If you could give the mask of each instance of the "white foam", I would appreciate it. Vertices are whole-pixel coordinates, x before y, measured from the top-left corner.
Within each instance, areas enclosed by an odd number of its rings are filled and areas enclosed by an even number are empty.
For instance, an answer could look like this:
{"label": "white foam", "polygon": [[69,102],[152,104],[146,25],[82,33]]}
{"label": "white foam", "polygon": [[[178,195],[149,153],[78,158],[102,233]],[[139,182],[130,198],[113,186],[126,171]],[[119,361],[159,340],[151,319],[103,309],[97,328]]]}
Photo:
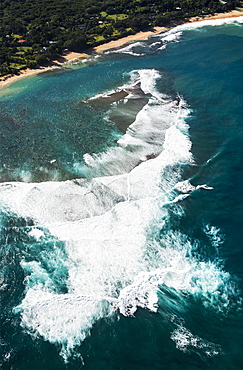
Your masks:
{"label": "white foam", "polygon": [[182,193],[187,193],[192,191],[195,190],[195,186],[192,185],[189,181],[190,180],[183,180],[185,181],[178,182],[175,187],[175,189],[181,192]]}
{"label": "white foam", "polygon": [[[139,85],[144,94],[150,94],[153,96],[159,92],[156,89],[156,82],[161,76],[158,70],[152,69],[142,69],[138,70],[134,70],[125,75],[131,80],[127,83],[113,90],[107,91],[103,93],[98,94],[93,97],[89,98],[86,102],[93,101],[102,98],[108,98],[114,94],[123,91],[127,92],[130,95],[124,99],[131,99],[137,96],[136,93],[136,86]],[[159,98],[164,97],[160,93]]]}
{"label": "white foam", "polygon": [[[111,314],[117,306],[124,316],[134,315],[138,307],[145,308],[155,312],[158,308],[157,292],[162,284],[181,292],[195,295],[202,299],[205,305],[214,305],[217,309],[220,302],[227,307],[229,296],[227,289],[230,274],[225,273],[212,264],[198,261],[190,256],[192,246],[185,236],[178,233],[172,233],[163,237],[162,246],[158,245],[151,236],[161,229],[167,217],[167,209],[161,208],[166,198],[159,186],[159,175],[163,161],[162,153],[159,157],[141,164],[130,173],[129,184],[129,199],[119,203],[101,215],[80,220],[70,220],[64,223],[52,222],[45,225],[54,236],[66,242],[66,252],[68,257],[65,263],[69,274],[67,283],[69,294],[55,294],[55,285],[48,273],[36,262],[26,262],[21,265],[31,277],[26,280],[26,296],[19,307],[21,313],[22,325],[35,335],[41,335],[45,340],[62,345],[62,355],[67,358],[76,345],[80,344],[89,333],[92,326],[98,319]],[[98,179],[107,186],[125,193],[128,179],[124,175]],[[154,221],[162,219],[156,226]],[[151,187],[150,181],[155,184]],[[22,184],[28,187],[31,184]],[[131,200],[131,197],[140,198]],[[16,183],[14,189],[19,186]]]}
{"label": "white foam", "polygon": [[44,232],[41,230],[37,228],[31,228],[33,229],[29,231],[29,235],[33,237],[37,240],[38,240],[45,236]]}
{"label": "white foam", "polygon": [[145,94],[150,94],[156,98],[160,98],[159,99],[163,98],[163,95],[158,93],[157,89],[156,88],[156,80],[160,79],[161,78],[161,74],[157,70],[153,69],[142,69],[138,71],[136,71],[132,72],[135,73],[137,72],[139,75],[139,79],[141,83],[141,88]]}
{"label": "white foam", "polygon": [[[86,160],[90,165],[89,174],[109,174],[124,173],[124,175],[113,176],[107,180],[100,178],[90,182],[86,180],[59,182],[34,183],[30,184],[18,183],[0,185],[2,198],[6,206],[22,216],[32,218],[40,224],[46,224],[58,222],[73,221],[100,215],[109,210],[118,203],[128,198],[127,184],[129,184],[129,199],[139,199],[143,197],[156,196],[161,185],[161,175],[165,168],[177,163],[189,162],[193,159],[190,152],[191,144],[189,138],[182,131],[188,130],[183,118],[189,113],[184,103],[172,102],[161,104],[153,101],[144,107],[139,113],[135,121],[129,128],[127,132],[119,142],[120,147],[114,148],[103,154],[94,156],[86,155]],[[139,167],[135,166],[149,155],[157,155],[161,153],[158,158],[141,163]],[[146,88],[152,90],[153,81],[148,83]],[[170,179],[170,184],[173,177],[177,178],[178,174],[172,173]],[[153,70],[152,74],[157,79],[157,75]],[[129,173],[133,167],[136,168]]]}
{"label": "white foam", "polygon": [[238,17],[233,17],[217,19],[205,20],[198,22],[193,22],[187,23],[174,27],[168,31],[164,32],[159,35],[152,36],[152,38],[156,36],[156,40],[160,35],[163,45],[160,47],[161,43],[157,41],[151,45],[147,45],[146,42],[136,42],[128,45],[122,48],[117,50],[112,50],[105,53],[122,53],[131,55],[137,57],[145,55],[151,51],[153,52],[153,47],[157,48],[157,50],[161,50],[165,49],[167,44],[173,42],[179,42],[183,34],[183,31],[188,30],[193,30],[202,28],[206,26],[219,26],[225,24],[233,24],[231,23],[239,24],[243,23],[243,16]]}
{"label": "white foam", "polygon": [[[110,149],[106,153],[98,154],[85,154],[84,157],[87,167],[85,171],[87,177],[94,177],[115,174],[127,173],[141,161],[151,156],[156,156],[163,150],[163,146],[166,139],[165,135],[169,135],[170,133],[167,129],[175,126],[178,130],[177,139],[181,139],[184,134],[187,134],[187,127],[185,124],[185,119],[190,113],[186,103],[179,95],[177,99],[172,101],[170,97],[166,96],[158,91],[156,85],[157,80],[161,77],[160,73],[154,69],[150,70],[143,69],[138,71],[131,71],[131,81],[130,86],[139,82],[141,88],[145,95],[150,95],[149,102],[139,111],[134,122],[128,128],[125,135],[118,140],[118,147]],[[183,132],[179,138],[179,131]],[[176,133],[171,132],[171,137]],[[187,149],[183,147],[181,151]]]}
{"label": "white foam", "polygon": [[[191,252],[194,247],[187,239],[185,235],[174,232],[164,236],[162,242],[164,248],[151,244],[148,250],[147,260],[150,261],[149,268],[149,272],[145,272],[138,274],[133,283],[128,286],[120,293],[119,302],[119,310],[126,316],[133,315],[136,311],[138,307],[145,307],[155,312],[158,307],[158,298],[155,294],[163,284],[176,290],[176,291],[194,295],[201,299],[205,307],[210,305],[219,310],[223,310],[228,307],[231,294],[234,290],[230,282],[230,274],[223,271],[213,263],[209,262],[202,262],[191,256]],[[153,251],[156,251],[156,261],[150,258],[151,254],[153,257]],[[158,267],[154,270],[151,268]],[[162,311],[164,306],[161,306]]]}
{"label": "white foam", "polygon": [[170,42],[177,41],[181,38],[182,34],[182,32],[186,30],[199,29],[206,26],[219,26],[225,24],[239,23],[243,23],[243,16],[239,16],[241,17],[233,17],[217,19],[205,20],[198,22],[193,22],[187,23],[177,26],[166,32],[161,34],[161,40],[166,42]]}
{"label": "white foam", "polygon": [[195,29],[207,26],[219,26],[225,24],[239,23],[243,23],[243,16],[238,16],[240,17],[232,17],[207,20],[199,21],[201,22],[196,22],[186,23],[182,25],[180,25],[174,28],[174,31],[178,32],[178,31],[182,30],[181,31],[189,29]]}
{"label": "white foam", "polygon": [[[168,203],[173,207],[174,188],[180,180],[180,165],[192,163],[191,144],[185,119],[189,112],[185,102],[179,96],[176,102],[164,97],[156,88],[156,81],[160,75],[157,71],[142,70],[133,74],[139,77],[143,91],[151,95],[148,103],[138,114],[134,122],[120,141],[118,147],[99,155],[85,155],[90,168],[90,178],[81,180],[32,184],[22,183],[0,184],[0,201],[4,208],[20,216],[32,218],[35,222],[35,227],[28,231],[30,236],[35,237],[37,242],[47,237],[40,230],[48,230],[51,235],[65,244],[65,254],[51,243],[49,252],[40,249],[40,263],[34,260],[23,261],[21,265],[28,275],[26,279],[26,295],[18,309],[21,313],[22,326],[27,328],[33,335],[41,335],[45,340],[62,345],[62,355],[67,358],[76,345],[80,344],[96,321],[103,317],[109,316],[117,307],[124,316],[134,315],[138,307],[145,308],[155,312],[158,308],[158,299],[157,294],[162,284],[182,295],[185,293],[194,295],[205,304],[221,309],[228,306],[230,299],[230,275],[212,263],[201,261],[192,256],[192,251],[195,246],[183,235],[178,232],[167,232],[161,238],[160,234],[169,218]],[[68,272],[64,287],[69,294],[58,294],[59,286],[47,268],[50,256],[56,260],[55,269],[56,276],[63,276],[63,267]],[[187,193],[174,200],[178,203]],[[101,176],[103,170],[107,176]]]}
{"label": "white foam", "polygon": [[66,361],[71,354],[71,351],[85,339],[89,334],[94,322],[101,318],[112,315],[114,302],[111,299],[108,301],[104,298],[85,296],[77,296],[70,294],[59,295],[47,292],[37,288],[38,289],[29,289],[21,305],[15,308],[15,312],[22,311],[22,320],[21,325],[31,331],[35,336],[36,332],[32,330],[38,328],[38,334],[52,343],[60,343],[62,347],[61,353]]}
{"label": "white foam", "polygon": [[[212,305],[218,309],[228,305],[230,275],[224,272],[212,263],[201,262],[191,257],[191,251],[194,247],[186,237],[179,233],[170,233],[163,237],[162,245],[157,244],[154,240],[148,241],[148,235],[155,232],[149,228],[151,219],[159,217],[154,212],[159,212],[159,207],[156,208],[156,198],[152,202],[145,201],[128,202],[115,206],[114,210],[97,217],[80,222],[50,225],[50,231],[62,240],[66,240],[66,252],[68,256],[66,263],[69,273],[68,286],[70,294],[58,294],[53,291],[52,282],[49,276],[37,262],[26,262],[21,265],[31,276],[26,282],[28,288],[24,299],[17,310],[21,312],[22,326],[28,328],[31,333],[41,335],[45,340],[62,345],[62,355],[66,358],[70,355],[75,346],[80,344],[89,333],[94,323],[99,319],[111,315],[117,307],[124,316],[133,316],[139,307],[148,309],[154,312],[158,311],[158,298],[157,293],[162,285],[175,290],[185,298],[185,293],[200,297],[205,305]],[[164,209],[164,218],[167,213]]]}
{"label": "white foam", "polygon": [[124,47],[120,48],[116,50],[115,49],[108,51],[105,52],[105,54],[118,53],[122,53],[134,56],[141,56],[146,54],[144,53],[137,53],[133,50],[137,47],[143,47],[143,43],[139,41],[140,42],[134,42]]}
{"label": "white foam", "polygon": [[185,199],[191,195],[189,194],[181,194],[178,196],[172,201],[169,203],[175,203],[183,201]]}
{"label": "white foam", "polygon": [[[85,296],[118,298],[122,290],[129,286],[141,271],[147,271],[149,267],[145,259],[147,239],[149,234],[154,234],[154,220],[159,220],[162,211],[166,219],[167,210],[161,211],[162,204],[168,202],[166,192],[173,189],[173,183],[178,181],[176,172],[171,174],[171,184],[165,183],[166,193],[161,185],[161,176],[169,165],[176,164],[182,154],[183,160],[190,159],[190,145],[183,144],[183,139],[187,143],[187,138],[176,129],[166,136],[164,147],[156,158],[145,161],[128,173],[121,175],[97,178],[90,181],[85,180],[56,183],[25,184],[21,183],[5,184],[0,187],[1,200],[13,211],[19,215],[33,218],[37,224],[49,229],[50,233],[66,243],[66,251],[68,258],[66,262],[69,276],[67,283],[69,292],[76,296]],[[87,318],[87,312],[82,310],[82,324],[64,325],[60,318],[55,319],[55,312],[63,312],[63,295],[59,299],[54,292],[55,286],[47,272],[36,262],[26,262],[21,265],[31,277],[26,280],[27,291],[26,298],[20,308],[22,312],[22,325],[52,342],[65,344],[65,348],[71,350],[76,344],[81,342],[91,326],[101,316],[92,311],[92,315]],[[153,309],[156,296],[156,290],[151,290],[147,302],[140,297],[140,305],[149,309]],[[177,107],[174,114],[175,119],[171,119],[171,124],[178,123]],[[157,230],[161,229],[164,220],[157,222]],[[71,299],[70,308],[76,300],[70,296],[66,296],[67,300]],[[140,123],[135,123],[138,127],[133,128],[133,132],[143,127]],[[178,149],[178,138],[182,142],[183,150]],[[72,323],[78,321],[81,317],[75,314]],[[43,315],[43,306],[49,313]],[[42,305],[42,298],[49,303]],[[35,315],[30,314],[34,306]],[[177,140],[171,139],[175,133]],[[125,313],[120,302],[121,312]],[[173,140],[170,145],[166,140]],[[175,175],[177,180],[172,180]],[[32,236],[37,236],[36,232]],[[132,303],[132,294],[130,298]]]}
{"label": "white foam", "polygon": [[79,180],[74,181],[37,183],[22,183],[0,184],[1,193],[0,196],[6,207],[23,217],[29,217],[34,219],[37,224],[47,224],[56,222],[73,221],[101,214],[110,209],[115,204],[123,199],[121,195],[116,193],[101,182],[95,180],[90,182]]}
{"label": "white foam", "polygon": [[[147,45],[146,43],[137,42],[115,51],[111,51],[108,53],[122,53],[129,54],[135,56],[143,56],[153,48],[153,46],[158,46],[157,50],[161,50],[165,49],[167,44],[173,42],[179,42],[183,34],[183,31],[188,30],[193,30],[202,28],[206,26],[220,26],[224,24],[243,24],[243,16],[238,17],[229,17],[219,19],[203,20],[204,21],[186,23],[175,27],[166,32],[164,32],[159,35],[152,36],[157,38],[160,36],[163,43],[162,47],[158,41],[151,45]],[[136,53],[136,47],[140,46],[141,50]]]}
{"label": "white foam", "polygon": [[208,224],[208,225],[205,226],[204,230],[203,230],[208,237],[211,243],[216,250],[224,243],[224,237],[221,231],[218,227],[214,226],[212,226]]}
{"label": "white foam", "polygon": [[205,354],[207,357],[211,357],[216,356],[221,354],[222,352],[220,345],[209,342],[204,339],[203,339],[196,335],[194,335],[187,329],[181,325],[171,333],[171,338],[175,343],[177,348],[183,352],[188,353],[197,353],[200,357],[204,357]]}
{"label": "white foam", "polygon": [[213,190],[213,187],[211,187],[205,184],[194,186],[188,181],[190,180],[186,180],[179,182],[175,185],[175,189],[181,192],[182,193],[186,193],[191,192],[195,190],[202,189],[209,190]]}
{"label": "white foam", "polygon": [[[163,43],[177,42],[179,42],[180,39],[182,35],[182,31],[175,31],[171,32],[169,31],[165,33],[164,32],[162,39]],[[178,29],[177,28],[173,29],[174,30]],[[164,48],[164,45],[161,47]],[[160,47],[159,49],[161,49]]]}

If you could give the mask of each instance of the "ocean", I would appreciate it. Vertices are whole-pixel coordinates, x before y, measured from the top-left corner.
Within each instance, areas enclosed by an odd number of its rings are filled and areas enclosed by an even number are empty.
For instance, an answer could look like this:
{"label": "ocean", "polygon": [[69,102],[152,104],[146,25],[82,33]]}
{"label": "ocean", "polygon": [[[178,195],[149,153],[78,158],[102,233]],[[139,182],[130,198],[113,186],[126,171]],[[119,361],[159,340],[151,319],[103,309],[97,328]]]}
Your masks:
{"label": "ocean", "polygon": [[1,315],[1,368],[19,370],[87,369],[94,370],[220,369],[229,370],[243,369],[243,322],[242,317],[243,259],[242,241],[243,191],[243,17],[235,19],[207,21],[179,26],[147,40],[133,43],[69,66],[19,80],[0,91],[0,141]]}

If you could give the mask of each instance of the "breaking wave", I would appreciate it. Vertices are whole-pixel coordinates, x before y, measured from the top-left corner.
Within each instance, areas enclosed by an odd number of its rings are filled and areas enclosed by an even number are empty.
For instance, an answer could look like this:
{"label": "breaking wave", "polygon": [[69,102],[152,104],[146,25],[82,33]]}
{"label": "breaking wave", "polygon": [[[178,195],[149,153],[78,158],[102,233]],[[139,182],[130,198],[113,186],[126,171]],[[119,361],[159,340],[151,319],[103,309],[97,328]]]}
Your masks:
{"label": "breaking wave", "polygon": [[206,26],[219,26],[225,24],[243,24],[243,16],[241,16],[236,18],[232,17],[219,19],[205,20],[198,22],[192,22],[183,24],[175,27],[158,35],[152,36],[150,37],[149,41],[141,41],[134,43],[128,45],[119,49],[106,52],[106,54],[117,53],[127,54],[131,55],[135,57],[139,57],[150,54],[153,54],[159,50],[162,50],[166,48],[167,44],[174,42],[179,42],[182,36],[184,31],[200,29]]}
{"label": "breaking wave", "polygon": [[[86,179],[61,182],[31,183],[0,183],[0,200],[5,213],[33,220],[33,224],[22,229],[28,239],[29,247],[21,263],[26,275],[26,285],[25,298],[14,311],[21,314],[21,325],[31,334],[62,346],[61,354],[66,361],[75,348],[89,335],[96,321],[119,312],[125,316],[133,316],[140,307],[156,312],[159,308],[158,293],[164,285],[170,290],[176,292],[182,301],[188,296],[194,296],[207,306],[222,310],[228,307],[235,289],[229,274],[213,261],[204,261],[195,255],[196,244],[180,232],[170,229],[171,210],[179,215],[183,213],[183,202],[195,189],[214,190],[205,184],[195,187],[187,181],[182,182],[182,168],[193,163],[188,127],[184,119],[191,113],[184,99],[177,95],[176,99],[159,92],[156,81],[162,76],[158,70],[138,70],[131,73],[131,83],[105,95],[96,96],[93,100],[110,98],[111,94],[119,93],[114,102],[125,105],[131,99],[143,98],[143,106],[115,148],[109,149],[106,153],[85,155],[86,169]],[[177,347],[184,351],[198,348],[202,351],[219,353],[217,347],[205,342],[179,326],[171,335]],[[219,245],[219,231],[207,225],[205,231],[212,243]],[[59,242],[63,243],[63,251],[58,246]],[[126,92],[121,97],[120,91]]]}

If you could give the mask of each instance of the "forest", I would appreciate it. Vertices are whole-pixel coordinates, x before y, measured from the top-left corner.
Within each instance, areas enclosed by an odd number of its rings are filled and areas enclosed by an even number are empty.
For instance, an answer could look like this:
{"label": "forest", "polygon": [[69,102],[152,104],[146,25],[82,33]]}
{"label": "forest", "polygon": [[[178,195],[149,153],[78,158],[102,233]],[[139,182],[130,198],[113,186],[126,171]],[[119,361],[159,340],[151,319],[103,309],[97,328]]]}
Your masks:
{"label": "forest", "polygon": [[106,42],[158,26],[167,26],[190,17],[229,11],[241,5],[239,1],[235,0],[224,1],[220,0],[1,0],[0,15],[0,75],[4,75],[9,73],[18,74],[20,69],[29,68],[34,68],[39,65],[45,65],[62,54],[64,49],[80,52]]}

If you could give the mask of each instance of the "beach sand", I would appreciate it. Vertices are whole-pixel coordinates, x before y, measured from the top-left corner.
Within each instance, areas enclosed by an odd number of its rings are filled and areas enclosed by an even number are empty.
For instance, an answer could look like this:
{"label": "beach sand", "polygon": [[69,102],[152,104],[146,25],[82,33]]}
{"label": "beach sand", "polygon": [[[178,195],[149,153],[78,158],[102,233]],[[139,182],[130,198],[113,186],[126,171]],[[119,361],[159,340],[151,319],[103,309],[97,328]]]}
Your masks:
{"label": "beach sand", "polygon": [[[132,35],[100,45],[90,50],[87,50],[87,53],[83,53],[71,52],[65,51],[63,55],[59,58],[51,62],[48,66],[44,67],[39,67],[35,69],[30,69],[20,70],[18,75],[7,75],[0,77],[0,88],[5,87],[21,78],[26,77],[43,72],[53,69],[78,60],[80,59],[84,59],[96,54],[101,53],[106,50],[119,47],[128,43],[135,41],[147,39],[149,37],[158,34],[167,30],[172,27],[154,27],[152,31],[140,32],[134,35]],[[207,20],[223,19],[226,18],[243,16],[243,9],[241,10],[233,10],[229,12],[225,13],[218,13],[214,15],[206,15],[202,17],[197,16],[191,18],[185,23],[196,22]]]}
{"label": "beach sand", "polygon": [[64,53],[61,57],[56,60],[52,61],[48,66],[44,67],[41,66],[37,68],[31,69],[29,68],[22,70],[19,71],[19,75],[7,75],[0,77],[0,88],[2,88],[20,79],[21,78],[44,72],[50,70],[54,68],[60,67],[66,64],[82,58],[87,58],[88,54],[84,53],[70,52],[64,52]]}

